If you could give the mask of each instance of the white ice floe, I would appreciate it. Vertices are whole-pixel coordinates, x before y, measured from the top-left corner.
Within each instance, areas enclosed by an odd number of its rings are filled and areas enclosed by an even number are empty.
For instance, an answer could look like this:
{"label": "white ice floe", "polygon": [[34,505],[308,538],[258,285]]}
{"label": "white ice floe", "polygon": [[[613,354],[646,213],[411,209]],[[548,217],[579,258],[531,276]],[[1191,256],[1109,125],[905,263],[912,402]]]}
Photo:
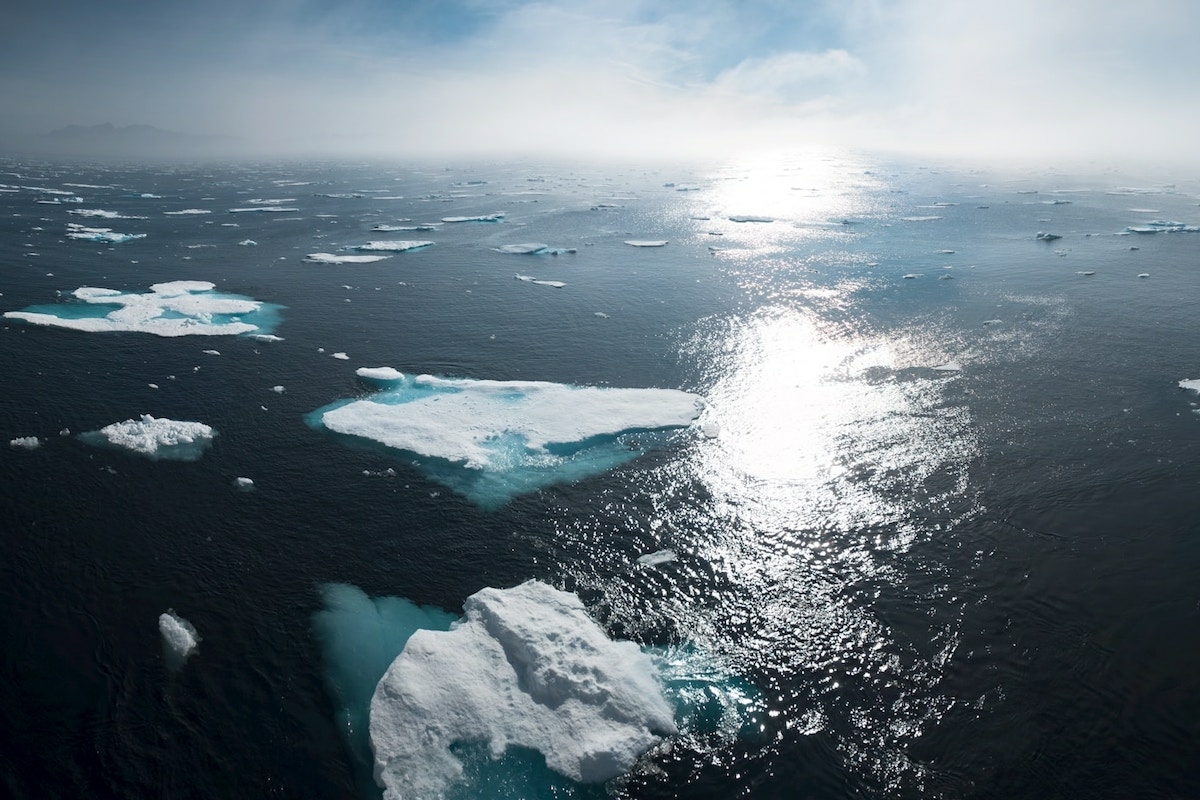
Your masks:
{"label": "white ice floe", "polygon": [[501,212],[487,215],[471,216],[454,216],[444,217],[440,220],[445,223],[478,222],[498,222],[503,221],[505,214]]}
{"label": "white ice floe", "polygon": [[253,334],[248,337],[261,342],[275,342],[284,341],[284,338],[276,335],[268,334]]}
{"label": "white ice floe", "polygon": [[375,232],[394,232],[417,231],[433,231],[438,229],[439,225],[434,224],[401,225],[383,224],[377,224],[370,229]]}
{"label": "white ice floe", "polygon": [[356,370],[356,374],[360,377],[371,380],[386,381],[392,381],[404,379],[404,374],[394,368],[385,366],[372,368],[368,367],[363,367]]}
{"label": "white ice floe", "polygon": [[676,561],[678,556],[675,551],[670,549],[664,549],[651,553],[643,554],[637,558],[637,563],[644,566],[655,566]]}
{"label": "white ice floe", "polygon": [[339,360],[349,360],[349,356],[344,352],[336,352],[330,355],[331,357]]}
{"label": "white ice floe", "polygon": [[1054,241],[1062,238],[1060,235],[1046,232],[1038,232],[1034,238],[1041,241]]}
{"label": "white ice floe", "polygon": [[[82,287],[71,293],[76,303],[32,307],[19,311],[4,312],[4,316],[34,324],[60,327],[89,332],[143,332],[165,337],[189,335],[231,335],[252,333],[267,325],[266,321],[257,319],[258,315],[273,313],[274,306],[240,296],[216,293],[214,283],[199,281],[174,281],[151,285],[149,293],[126,293],[107,288]],[[247,321],[246,317],[256,318],[255,322]]]}
{"label": "white ice floe", "polygon": [[277,213],[298,212],[300,208],[292,207],[283,207],[275,205],[261,205],[259,206],[235,208],[228,209],[229,213],[252,213],[256,212],[265,213]]}
{"label": "white ice floe", "polygon": [[390,258],[390,256],[384,255],[344,255],[325,253],[311,253],[306,255],[304,260],[311,263],[330,264],[347,264],[370,263],[381,261]]}
{"label": "white ice floe", "polygon": [[271,387],[271,391],[281,394],[286,391],[284,386],[280,385],[276,385]]}
{"label": "white ice floe", "polygon": [[1151,274],[1147,273],[1140,273],[1136,276],[1139,278],[1149,278]]}
{"label": "white ice floe", "polygon": [[143,415],[138,419],[131,419],[109,425],[99,430],[81,434],[80,439],[90,444],[111,446],[155,459],[196,461],[211,444],[216,432],[209,426],[200,422],[175,420]]}
{"label": "white ice floe", "polygon": [[578,597],[532,580],[509,590],[486,588],[466,599],[463,619],[449,631],[417,630],[377,685],[370,707],[370,732],[377,781],[384,789],[385,799],[441,796],[463,777],[463,764],[450,747],[463,743],[485,743],[497,759],[511,747],[539,750],[549,768],[578,782],[599,783],[627,772],[642,755],[675,730],[674,713],[657,680],[654,662],[633,643],[610,640],[588,615]]}
{"label": "white ice floe", "polygon": [[30,450],[37,449],[42,444],[41,440],[35,436],[27,436],[23,437],[17,437],[9,441],[10,447]]}
{"label": "white ice floe", "polygon": [[577,248],[561,248],[551,247],[543,243],[534,243],[521,243],[504,245],[494,248],[494,251],[509,254],[525,254],[548,255],[573,254],[577,252]]}
{"label": "white ice floe", "polygon": [[765,216],[745,215],[729,216],[728,220],[739,223],[766,223],[775,222],[774,218]]}
{"label": "white ice floe", "polygon": [[393,241],[371,241],[361,245],[356,246],[352,249],[359,251],[370,252],[378,251],[385,252],[404,252],[410,250],[431,246],[435,243],[431,241],[407,240],[395,240]]}
{"label": "white ice floe", "polygon": [[543,280],[537,279],[532,276],[518,274],[513,277],[520,281],[557,288],[562,288],[566,286],[566,283],[559,281]]}
{"label": "white ice floe", "polygon": [[256,246],[257,242],[250,239],[246,239],[238,243],[241,246]]}
{"label": "white ice floe", "polygon": [[97,228],[84,226],[76,223],[68,223],[66,237],[73,239],[112,244],[118,244],[139,239],[146,238],[146,234],[118,233],[109,228]]}
{"label": "white ice floe", "polygon": [[253,491],[255,487],[254,481],[250,478],[246,477],[236,477],[233,483],[235,488],[244,492]]}
{"label": "white ice floe", "polygon": [[174,211],[166,211],[162,213],[165,215],[179,216],[188,215],[203,215],[213,213],[209,210],[205,209],[190,208]]}
{"label": "white ice floe", "polygon": [[656,247],[665,247],[669,242],[665,240],[627,240],[623,243],[630,246],[647,248]]}
{"label": "white ice floe", "polygon": [[923,216],[912,216],[900,217],[901,221],[914,222],[936,221],[942,219],[942,216],[932,215],[925,215]]}
{"label": "white ice floe", "polygon": [[148,219],[144,216],[136,216],[124,215],[118,212],[110,211],[99,209],[74,209],[68,211],[69,214],[85,217],[109,219]]}
{"label": "white ice floe", "polygon": [[194,652],[200,640],[198,633],[192,624],[185,619],[175,613],[172,608],[160,615],[158,619],[158,626],[163,641],[164,651],[173,666],[179,666]]}
{"label": "white ice floe", "polygon": [[1182,389],[1192,391],[1200,395],[1200,379],[1186,379],[1178,382],[1178,386]]}
{"label": "white ice floe", "polygon": [[456,462],[475,469],[504,466],[512,460],[511,439],[515,437],[523,450],[534,457],[556,444],[569,444],[626,431],[688,426],[700,413],[701,397],[680,390],[585,387],[534,381],[504,381],[444,378],[428,375],[402,379],[408,384],[397,388],[399,395],[357,400],[323,412],[320,422],[332,431],[374,440],[390,447]]}
{"label": "white ice floe", "polygon": [[216,356],[220,356],[221,355],[219,351],[214,349],[206,349],[202,351],[205,354]]}
{"label": "white ice floe", "polygon": [[960,363],[956,361],[949,361],[932,367],[932,370],[946,372],[957,372],[962,370],[962,367]]}

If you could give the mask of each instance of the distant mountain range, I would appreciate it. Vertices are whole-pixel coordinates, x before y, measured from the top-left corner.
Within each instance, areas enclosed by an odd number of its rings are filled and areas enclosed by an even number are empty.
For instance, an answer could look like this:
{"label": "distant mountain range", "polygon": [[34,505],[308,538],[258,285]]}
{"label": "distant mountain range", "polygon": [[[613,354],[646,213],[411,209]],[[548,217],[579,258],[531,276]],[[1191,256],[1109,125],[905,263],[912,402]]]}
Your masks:
{"label": "distant mountain range", "polygon": [[118,127],[108,123],[89,126],[70,125],[40,135],[34,144],[37,150],[54,153],[77,155],[134,157],[151,156],[181,156],[218,154],[233,151],[239,143],[238,138],[227,136],[201,135],[165,130],[149,125],[133,125]]}

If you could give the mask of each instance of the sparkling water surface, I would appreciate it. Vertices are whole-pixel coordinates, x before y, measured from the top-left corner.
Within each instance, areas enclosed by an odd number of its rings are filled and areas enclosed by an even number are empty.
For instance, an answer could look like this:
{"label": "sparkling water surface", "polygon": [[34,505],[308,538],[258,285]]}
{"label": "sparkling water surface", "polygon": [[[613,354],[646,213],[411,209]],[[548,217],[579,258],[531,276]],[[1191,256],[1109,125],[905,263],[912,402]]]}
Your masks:
{"label": "sparkling water surface", "polygon": [[[1200,781],[1200,689],[1193,664],[1200,649],[1198,397],[1177,384],[1200,376],[1200,346],[1192,332],[1200,279],[1200,182],[1132,176],[942,170],[829,150],[708,165],[278,163],[149,167],[6,160],[0,173],[0,311],[61,309],[63,316],[92,315],[69,300],[80,286],[138,292],[170,280],[212,281],[217,292],[273,304],[269,338],[79,332],[0,319],[0,522],[5,554],[0,594],[0,784],[11,797],[378,797],[361,728],[363,681],[342,670],[372,629],[331,649],[332,586],[356,586],[383,609],[405,597],[444,624],[478,589],[538,579],[575,593],[609,634],[676,657],[673,689],[684,725],[622,777],[596,788],[552,774],[535,751],[512,751],[500,762],[466,742],[461,797],[1186,797]],[[455,491],[465,468],[327,434],[304,421],[318,408],[375,392],[354,370],[375,366],[451,378],[686,390],[706,398],[699,420],[683,430],[626,433],[604,445],[630,452],[495,503]],[[90,446],[77,435],[142,415],[207,423],[217,434],[198,461],[168,461]],[[435,242],[373,263],[320,264],[304,258],[390,238]],[[200,641],[182,664],[165,651],[157,620],[168,608],[195,626]],[[67,238],[70,222],[147,236],[116,244]],[[563,253],[498,252],[534,241]],[[428,225],[434,230],[379,232],[376,225]],[[78,209],[102,209],[128,218],[88,219]],[[8,444],[35,435],[36,449]]]}

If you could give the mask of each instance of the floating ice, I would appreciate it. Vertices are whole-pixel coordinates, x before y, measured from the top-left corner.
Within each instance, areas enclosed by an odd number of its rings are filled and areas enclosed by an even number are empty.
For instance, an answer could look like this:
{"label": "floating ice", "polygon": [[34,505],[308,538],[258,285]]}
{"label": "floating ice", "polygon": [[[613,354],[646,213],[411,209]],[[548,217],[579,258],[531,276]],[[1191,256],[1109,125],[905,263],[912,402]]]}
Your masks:
{"label": "floating ice", "polygon": [[1128,226],[1125,231],[1142,234],[1185,232],[1200,232],[1200,226],[1186,225],[1180,222],[1161,220],[1154,220],[1143,225],[1133,226]]}
{"label": "floating ice", "polygon": [[441,221],[445,223],[478,222],[502,222],[505,216],[505,213],[495,213],[490,215],[470,216],[457,216],[443,217]]}
{"label": "floating ice", "polygon": [[146,238],[146,234],[140,234],[118,233],[109,228],[96,228],[84,226],[76,223],[68,223],[66,236],[72,239],[90,241],[102,243],[117,244],[138,239]]}
{"label": "floating ice", "polygon": [[434,224],[402,225],[379,224],[372,227],[371,230],[377,232],[393,232],[416,231],[432,231],[437,230],[439,226]]}
{"label": "floating ice", "polygon": [[544,382],[459,379],[397,374],[389,380],[381,368],[372,368],[365,376],[383,385],[381,393],[362,399],[341,401],[313,412],[307,419],[312,426],[426,457],[419,466],[433,478],[486,507],[497,507],[516,495],[560,482],[576,480],[605,471],[631,459],[663,438],[654,434],[687,426],[698,416],[703,401],[699,396],[678,390],[582,387]]}
{"label": "floating ice", "polygon": [[947,372],[956,372],[961,371],[962,367],[960,363],[956,361],[950,361],[945,363],[932,367],[933,370]]}
{"label": "floating ice", "polygon": [[404,374],[394,368],[385,366],[374,368],[363,367],[356,370],[356,374],[360,377],[366,379],[387,382],[404,379]]}
{"label": "floating ice", "polygon": [[492,249],[498,252],[509,254],[526,254],[549,255],[572,254],[577,252],[577,248],[555,248],[542,243],[521,243],[504,245]]}
{"label": "floating ice", "polygon": [[275,342],[284,341],[283,337],[280,337],[276,335],[268,334],[252,334],[248,337],[257,341],[264,342]]}
{"label": "floating ice", "polygon": [[1059,235],[1045,232],[1038,232],[1034,238],[1041,241],[1053,241],[1063,238]]}
{"label": "floating ice", "polygon": [[637,563],[646,566],[655,566],[676,561],[678,556],[675,551],[670,549],[665,549],[642,555],[637,558]]}
{"label": "floating ice", "polygon": [[239,241],[239,245],[244,246],[256,246],[257,242],[251,239],[247,239],[240,242]]}
{"label": "floating ice", "polygon": [[624,243],[631,246],[648,248],[653,247],[665,247],[669,242],[665,240],[626,240]]}
{"label": "floating ice", "polygon": [[330,355],[331,357],[339,360],[349,360],[349,356],[344,352],[336,352]]}
{"label": "floating ice", "polygon": [[1189,390],[1200,394],[1200,379],[1186,379],[1178,382],[1179,387],[1185,390]]}
{"label": "floating ice", "polygon": [[562,288],[566,286],[566,283],[558,281],[542,280],[537,279],[531,276],[518,274],[513,277],[520,281],[557,288]]}
{"label": "floating ice", "polygon": [[10,440],[10,447],[31,450],[39,448],[41,444],[40,439],[35,436],[28,436],[24,437],[18,437]]}
{"label": "floating ice", "polygon": [[271,391],[281,394],[286,391],[284,386],[280,385],[276,385],[271,387]]}
{"label": "floating ice", "polygon": [[214,349],[206,349],[202,351],[205,354],[216,356],[220,356],[221,355],[219,351]]}
{"label": "floating ice", "polygon": [[165,215],[179,216],[186,215],[199,215],[210,214],[211,210],[191,208],[189,209],[185,209],[174,211],[166,211],[162,213]]}
{"label": "floating ice", "polygon": [[377,781],[385,790],[385,798],[439,796],[463,776],[463,764],[450,747],[466,743],[486,743],[496,759],[512,746],[540,750],[549,768],[576,781],[597,784],[624,773],[663,737],[677,732],[673,712],[656,680],[654,662],[633,643],[610,640],[588,615],[577,597],[535,580],[507,590],[485,588],[464,602],[464,618],[451,631],[415,631],[379,683],[371,702],[370,729]]}
{"label": "floating ice", "polygon": [[1084,271],[1077,271],[1076,274],[1084,276],[1092,276],[1096,274],[1095,271],[1089,270]]}
{"label": "floating ice", "polygon": [[234,208],[228,209],[229,213],[251,213],[255,212],[270,213],[277,213],[298,212],[300,208],[292,207],[283,207],[276,205],[261,205],[250,207]]}
{"label": "floating ice", "polygon": [[139,418],[111,424],[99,430],[80,434],[79,438],[86,443],[123,449],[156,460],[161,459],[190,461],[199,459],[211,444],[216,432],[208,425],[198,422],[156,418],[150,415],[143,415]]}
{"label": "floating ice", "polygon": [[1140,273],[1136,276],[1139,278],[1149,278],[1151,274],[1147,273]]}
{"label": "floating ice", "polygon": [[393,241],[373,241],[353,247],[354,250],[363,251],[404,252],[410,250],[431,246],[435,243],[431,241],[405,240],[397,240]]}
{"label": "floating ice", "polygon": [[247,477],[236,477],[234,480],[234,487],[243,492],[253,491],[256,488],[253,480]]}
{"label": "floating ice", "polygon": [[728,220],[739,223],[766,223],[775,222],[774,218],[765,216],[741,215],[736,216],[730,216]]}
{"label": "floating ice", "polygon": [[197,631],[191,623],[176,614],[172,608],[158,617],[158,626],[163,642],[165,656],[172,667],[177,668],[194,652],[200,640]]}
{"label": "floating ice", "polygon": [[332,264],[363,263],[371,263],[381,261],[390,258],[390,256],[384,255],[342,255],[326,253],[311,253],[306,255],[305,260],[311,263]]}
{"label": "floating ice", "polygon": [[900,217],[901,221],[916,222],[934,221],[942,219],[942,216],[932,215],[926,215],[924,216],[912,216]]}
{"label": "floating ice", "polygon": [[265,336],[277,322],[276,313],[280,307],[237,295],[217,293],[213,283],[198,281],[175,281],[151,285],[149,294],[126,293],[106,288],[82,287],[72,292],[73,302],[47,306],[35,306],[19,311],[5,312],[4,316],[34,324],[60,327],[89,332],[144,332],[166,337],[189,335],[226,335],[245,334],[262,331]]}
{"label": "floating ice", "polygon": [[124,215],[118,212],[108,211],[100,209],[74,209],[68,211],[69,214],[85,217],[111,219],[148,219],[144,216],[134,216]]}

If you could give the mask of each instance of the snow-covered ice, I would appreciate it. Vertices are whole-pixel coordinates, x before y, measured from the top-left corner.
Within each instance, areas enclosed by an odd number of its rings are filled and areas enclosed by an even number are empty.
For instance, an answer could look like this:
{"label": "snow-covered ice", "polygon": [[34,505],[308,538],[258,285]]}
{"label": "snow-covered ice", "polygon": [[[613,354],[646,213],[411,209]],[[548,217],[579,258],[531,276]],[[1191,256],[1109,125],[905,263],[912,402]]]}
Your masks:
{"label": "snow-covered ice", "polygon": [[483,588],[464,602],[464,618],[449,631],[417,630],[377,686],[371,702],[370,727],[376,778],[387,798],[439,796],[461,778],[464,768],[450,746],[469,742],[485,742],[497,759],[511,746],[541,751],[549,768],[578,782],[603,782],[628,771],[641,756],[665,737],[676,732],[674,713],[657,680],[653,661],[633,643],[610,640],[588,615],[578,597],[534,580],[508,590]]}
{"label": "snow-covered ice", "polygon": [[391,257],[386,255],[344,255],[325,253],[311,253],[306,255],[304,260],[311,263],[330,264],[344,264],[371,263],[381,261]]}
{"label": "snow-covered ice", "polygon": [[556,281],[536,279],[532,276],[518,274],[513,277],[519,281],[558,288],[562,288],[566,286],[566,283],[560,281]]}
{"label": "snow-covered ice", "polygon": [[139,239],[146,238],[146,234],[118,233],[109,228],[97,228],[89,227],[75,223],[68,223],[66,236],[72,239],[111,244],[118,244]]}
{"label": "snow-covered ice", "polygon": [[144,415],[137,419],[131,419],[107,425],[99,430],[80,434],[80,439],[89,444],[113,447],[156,459],[191,461],[199,459],[210,445],[217,433],[209,426],[200,422],[175,420]]}
{"label": "snow-covered ice", "polygon": [[59,327],[88,332],[143,332],[165,337],[192,335],[234,335],[261,332],[267,335],[276,322],[274,316],[278,307],[242,296],[215,292],[215,284],[201,281],[175,281],[151,285],[149,293],[128,293],[106,288],[82,287],[71,292],[73,302],[28,308],[4,313],[4,317],[34,324]]}
{"label": "snow-covered ice", "polygon": [[551,247],[543,243],[531,242],[533,243],[522,243],[502,245],[493,249],[497,252],[509,254],[525,254],[548,255],[573,254],[577,252],[577,248],[565,248]]}
{"label": "snow-covered ice", "polygon": [[663,549],[658,551],[641,555],[637,559],[637,563],[644,566],[655,566],[676,561],[678,556],[675,551],[670,549]]}
{"label": "snow-covered ice", "polygon": [[373,368],[367,367],[358,368],[355,374],[365,379],[381,381],[394,381],[404,379],[404,374],[394,368],[385,366]]}
{"label": "snow-covered ice", "polygon": [[9,441],[10,447],[30,450],[37,449],[41,444],[41,440],[35,436],[27,436],[23,437],[17,437]]}
{"label": "snow-covered ice", "polygon": [[1179,387],[1185,390],[1189,390],[1200,394],[1200,379],[1186,379],[1178,382]]}
{"label": "snow-covered ice", "polygon": [[432,246],[435,243],[431,241],[409,240],[399,240],[385,241],[372,241],[353,247],[354,250],[366,252],[400,252]]}
{"label": "snow-covered ice", "polygon": [[669,241],[663,240],[626,240],[624,243],[631,246],[644,248],[663,247],[667,245]]}
{"label": "snow-covered ice", "polygon": [[164,654],[171,666],[178,668],[194,652],[200,640],[199,636],[194,626],[184,618],[175,613],[173,608],[159,615],[158,624],[164,647]]}
{"label": "snow-covered ice", "polygon": [[440,220],[445,223],[480,222],[499,222],[503,221],[505,214],[501,212],[487,215],[469,216],[454,216],[444,217]]}

